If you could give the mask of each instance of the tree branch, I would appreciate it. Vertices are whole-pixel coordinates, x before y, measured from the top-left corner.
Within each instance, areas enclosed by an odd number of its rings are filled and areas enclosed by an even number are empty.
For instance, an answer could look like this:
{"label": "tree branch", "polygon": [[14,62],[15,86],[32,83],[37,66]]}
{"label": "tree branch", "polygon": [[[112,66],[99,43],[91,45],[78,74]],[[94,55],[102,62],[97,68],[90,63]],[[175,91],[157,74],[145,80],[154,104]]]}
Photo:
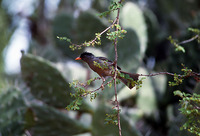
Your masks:
{"label": "tree branch", "polygon": [[[149,75],[141,74],[137,74],[140,76],[147,76],[148,77],[160,75],[169,75],[174,76],[175,75],[174,73],[166,72],[158,72],[160,73],[148,74]],[[200,76],[200,73],[192,72],[188,75],[186,75],[176,74],[178,77],[189,77],[196,76]]]}
{"label": "tree branch", "polygon": [[[116,82],[117,76],[117,61],[118,57],[117,50],[117,39],[116,37],[114,42],[115,54],[115,62],[114,60],[115,67],[114,79],[113,77],[114,81],[115,96],[115,100],[118,113],[117,112],[118,116],[117,114],[118,118],[118,122],[119,136],[122,136],[121,129],[120,117],[120,113],[119,102],[117,98],[117,86]],[[119,19],[120,9],[118,9],[117,14],[116,20],[116,24],[119,25]],[[121,0],[118,2],[120,3],[123,1]],[[118,29],[116,26],[116,31],[118,31]]]}
{"label": "tree branch", "polygon": [[180,44],[184,44],[192,41],[198,38],[199,36],[200,35],[196,35],[190,39],[182,41],[183,42],[177,43]]}
{"label": "tree branch", "polygon": [[[82,97],[87,96],[87,95],[95,92],[103,88],[101,84],[101,86],[100,87],[92,91],[89,91],[89,92],[82,95],[80,96]],[[102,85],[104,86],[105,86],[111,83],[114,79],[111,80],[105,84]]]}

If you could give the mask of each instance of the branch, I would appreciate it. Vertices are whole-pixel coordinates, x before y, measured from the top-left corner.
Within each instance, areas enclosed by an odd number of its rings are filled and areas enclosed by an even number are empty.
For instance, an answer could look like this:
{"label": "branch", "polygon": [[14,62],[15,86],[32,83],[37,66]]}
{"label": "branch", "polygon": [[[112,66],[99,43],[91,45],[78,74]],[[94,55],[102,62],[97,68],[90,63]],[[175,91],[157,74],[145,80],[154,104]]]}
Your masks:
{"label": "branch", "polygon": [[105,86],[111,83],[114,79],[111,80],[105,84],[104,83],[102,87],[102,85],[98,88],[92,91],[89,91],[89,92],[82,95],[80,96],[82,97],[87,96],[87,95],[95,92],[101,89],[103,89],[103,86]]}
{"label": "branch", "polygon": [[[146,74],[137,74],[140,76],[147,76],[148,77],[160,75],[169,75],[174,76],[175,74],[167,72],[160,72],[158,73],[150,74],[144,75]],[[183,75],[178,74],[177,76],[182,77]]]}
{"label": "branch", "polygon": [[200,36],[198,35],[195,36],[190,39],[186,40],[185,40],[177,44],[184,44],[192,41],[198,38]]}
{"label": "branch", "polygon": [[190,103],[193,105],[195,109],[200,110],[200,107],[198,106],[193,102]]}
{"label": "branch", "polygon": [[[161,72],[157,73],[151,74],[144,75],[146,74],[137,74],[140,76],[147,76],[148,77],[160,75],[168,75],[175,76],[175,75],[174,73],[166,72]],[[186,75],[176,74],[178,77],[189,77],[196,76],[200,76],[200,73],[192,72],[188,75]]]}
{"label": "branch", "polygon": [[[117,110],[118,122],[119,136],[122,136],[121,131],[120,115],[119,102],[117,98],[117,86],[116,82],[117,76],[117,61],[118,57],[117,50],[117,37],[116,37],[114,42],[115,54],[115,58],[114,65],[115,63],[115,68],[114,79],[113,77],[114,81],[115,95],[115,99]],[[118,9],[117,14],[116,20],[116,24],[119,25],[119,19],[120,9]],[[121,0],[118,2],[120,3],[123,1]],[[116,26],[116,31],[118,31],[118,29]]]}

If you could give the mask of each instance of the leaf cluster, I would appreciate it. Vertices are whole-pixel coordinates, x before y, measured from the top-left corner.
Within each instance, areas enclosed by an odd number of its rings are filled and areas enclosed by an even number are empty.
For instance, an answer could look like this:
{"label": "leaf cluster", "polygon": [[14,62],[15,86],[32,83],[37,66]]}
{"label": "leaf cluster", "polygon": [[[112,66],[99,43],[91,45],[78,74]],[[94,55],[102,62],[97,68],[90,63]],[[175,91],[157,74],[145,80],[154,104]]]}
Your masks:
{"label": "leaf cluster", "polygon": [[195,93],[191,94],[185,93],[178,90],[176,91],[174,91],[174,95],[178,96],[182,98],[180,101],[181,108],[179,109],[183,115],[187,118],[187,120],[183,125],[181,128],[182,131],[184,129],[189,131],[190,132],[199,136],[200,134],[200,95]]}
{"label": "leaf cluster", "polygon": [[65,108],[68,110],[78,110],[81,108],[78,106],[82,105],[83,101],[83,97],[86,97],[89,93],[90,95],[90,101],[95,100],[98,95],[98,93],[97,92],[93,92],[89,91],[85,88],[87,88],[87,85],[89,85],[94,81],[100,78],[94,78],[87,80],[86,84],[84,83],[82,83],[77,80],[74,80],[71,84],[70,82],[70,87],[73,88],[74,92],[75,93],[70,93],[70,96],[75,99]]}
{"label": "leaf cluster", "polygon": [[77,80],[72,83],[70,83],[70,87],[73,87],[75,92],[76,93],[70,93],[70,95],[73,99],[74,98],[76,99],[72,101],[66,108],[68,110],[79,110],[80,108],[79,106],[82,104],[83,100],[83,98],[79,96],[85,95],[83,94],[87,93],[84,87],[80,86],[78,86],[79,82]]}
{"label": "leaf cluster", "polygon": [[126,30],[122,29],[120,25],[119,24],[115,24],[112,26],[116,28],[116,31],[110,32],[110,31],[107,33],[107,37],[106,38],[112,41],[113,41],[117,38],[122,39],[126,36],[124,35],[128,32]]}
{"label": "leaf cluster", "polygon": [[192,71],[193,70],[186,67],[182,64],[183,67],[185,67],[180,70],[184,72],[184,74],[183,75],[179,75],[175,73],[174,76],[174,82],[169,81],[169,86],[176,86],[182,84],[183,81],[185,77],[187,77],[193,75]]}
{"label": "leaf cluster", "polygon": [[72,40],[66,37],[61,37],[57,36],[57,37],[59,40],[63,40],[69,43],[70,43],[69,47],[72,51],[77,50],[83,49],[81,48],[83,47],[87,47],[91,46],[94,47],[96,43],[96,45],[101,45],[101,34],[99,33],[95,33],[96,37],[92,40],[88,41],[86,41],[83,43],[79,45],[77,44],[72,43],[71,41]]}
{"label": "leaf cluster", "polygon": [[[118,125],[118,110],[116,109],[112,109],[112,112],[110,114],[106,114],[105,123],[105,124],[109,125],[110,124]],[[120,111],[119,110],[119,112],[120,112]]]}
{"label": "leaf cluster", "polygon": [[200,29],[194,28],[188,28],[188,30],[197,34],[200,35]]}
{"label": "leaf cluster", "polygon": [[169,36],[168,39],[171,43],[172,44],[175,46],[175,51],[183,51],[181,52],[185,53],[185,50],[183,46],[179,45],[177,40],[173,39],[172,36]]}
{"label": "leaf cluster", "polygon": [[175,73],[174,76],[174,82],[169,81],[168,84],[170,86],[178,86],[178,85],[182,84],[183,80],[183,77],[178,75]]}
{"label": "leaf cluster", "polygon": [[107,16],[112,12],[117,10],[121,8],[123,5],[122,3],[118,2],[111,1],[108,11],[103,12],[97,15],[102,18],[102,17],[106,17]]}
{"label": "leaf cluster", "polygon": [[188,28],[188,30],[196,34],[196,36],[192,37],[192,41],[193,40],[197,38],[197,42],[200,43],[200,29],[194,28]]}
{"label": "leaf cluster", "polygon": [[195,37],[194,35],[193,37],[189,39],[178,43],[179,42],[171,37],[173,36],[169,36],[168,39],[171,43],[172,44],[175,46],[175,51],[183,51],[181,52],[185,53],[185,51],[184,47],[179,44],[183,44],[188,43],[190,42],[196,39],[197,39],[197,42],[200,43],[200,29],[194,28],[188,28],[188,30],[194,33],[195,33]]}

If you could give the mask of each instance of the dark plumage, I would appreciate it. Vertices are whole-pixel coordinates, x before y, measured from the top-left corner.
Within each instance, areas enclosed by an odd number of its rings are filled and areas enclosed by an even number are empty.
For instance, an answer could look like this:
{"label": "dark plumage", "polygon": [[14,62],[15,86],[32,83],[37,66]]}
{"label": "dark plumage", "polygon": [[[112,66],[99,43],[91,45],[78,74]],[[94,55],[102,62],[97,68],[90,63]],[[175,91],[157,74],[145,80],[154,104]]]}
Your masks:
{"label": "dark plumage", "polygon": [[[87,52],[83,52],[80,56],[81,57],[78,57],[74,60],[81,60],[85,61],[94,72],[95,72],[102,78],[103,82],[105,81],[105,77],[109,76],[114,77],[114,63],[110,60],[104,57],[96,57],[91,53]],[[118,73],[117,78],[121,80],[124,84],[128,86],[130,89],[134,87],[134,85],[133,81],[137,81],[138,79],[138,74],[133,74],[122,71],[121,72],[121,68],[117,66],[118,70],[119,70]],[[127,75],[130,79],[126,79]]]}

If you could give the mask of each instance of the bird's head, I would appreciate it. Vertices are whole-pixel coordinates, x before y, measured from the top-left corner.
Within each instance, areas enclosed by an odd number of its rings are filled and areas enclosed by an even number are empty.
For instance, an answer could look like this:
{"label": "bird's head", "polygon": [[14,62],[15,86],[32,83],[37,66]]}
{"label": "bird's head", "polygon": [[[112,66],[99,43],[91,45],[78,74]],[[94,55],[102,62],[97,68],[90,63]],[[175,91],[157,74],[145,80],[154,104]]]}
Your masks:
{"label": "bird's head", "polygon": [[80,56],[81,57],[78,57],[74,60],[81,60],[86,61],[95,57],[94,56],[92,53],[87,52],[83,52]]}

